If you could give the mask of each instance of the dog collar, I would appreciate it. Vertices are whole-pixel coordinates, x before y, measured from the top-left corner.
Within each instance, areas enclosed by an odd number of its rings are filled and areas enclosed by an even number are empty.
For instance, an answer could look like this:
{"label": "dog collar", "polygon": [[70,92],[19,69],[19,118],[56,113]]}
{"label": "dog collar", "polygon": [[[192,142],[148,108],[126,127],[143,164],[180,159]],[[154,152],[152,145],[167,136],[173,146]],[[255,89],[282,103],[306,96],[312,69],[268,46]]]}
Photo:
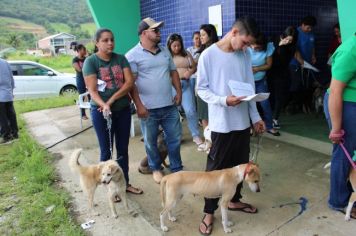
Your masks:
{"label": "dog collar", "polygon": [[250,162],[248,162],[244,172],[243,178],[244,180],[246,176],[250,170],[250,167],[252,163]]}

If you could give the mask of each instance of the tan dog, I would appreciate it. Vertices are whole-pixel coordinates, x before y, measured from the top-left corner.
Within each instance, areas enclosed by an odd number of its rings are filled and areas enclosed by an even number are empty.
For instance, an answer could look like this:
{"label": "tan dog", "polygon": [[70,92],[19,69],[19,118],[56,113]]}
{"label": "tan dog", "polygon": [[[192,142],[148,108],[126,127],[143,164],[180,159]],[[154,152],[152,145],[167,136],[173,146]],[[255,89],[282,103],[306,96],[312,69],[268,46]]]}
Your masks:
{"label": "tan dog", "polygon": [[351,184],[353,189],[353,193],[351,195],[349,199],[349,202],[347,207],[345,216],[345,220],[350,220],[350,216],[353,206],[353,205],[356,200],[356,170],[351,167],[349,178],[349,180]]}
{"label": "tan dog", "polygon": [[236,166],[232,168],[207,172],[180,171],[166,176],[161,180],[160,190],[163,209],[160,215],[161,230],[168,231],[168,227],[164,223],[164,219],[167,213],[170,221],[176,221],[175,217],[171,215],[171,210],[183,196],[188,193],[195,195],[199,195],[208,198],[216,198],[221,197],[220,203],[222,218],[222,223],[225,233],[229,233],[233,231],[229,228],[233,223],[229,221],[227,216],[228,204],[234,195],[238,184],[245,180],[253,192],[259,192],[260,171],[257,165],[250,163]]}
{"label": "tan dog", "polygon": [[77,148],[72,154],[69,161],[69,165],[71,169],[74,173],[79,173],[80,177],[80,183],[83,190],[88,196],[89,206],[90,210],[96,215],[100,215],[94,212],[94,202],[93,202],[95,190],[99,184],[105,184],[108,189],[108,197],[112,215],[115,219],[118,217],[114,203],[115,203],[115,199],[118,195],[122,199],[125,207],[128,213],[134,216],[137,214],[129,209],[126,196],[126,183],[123,172],[116,160],[110,160],[94,165],[85,166],[81,166],[78,160],[80,156],[82,150]]}

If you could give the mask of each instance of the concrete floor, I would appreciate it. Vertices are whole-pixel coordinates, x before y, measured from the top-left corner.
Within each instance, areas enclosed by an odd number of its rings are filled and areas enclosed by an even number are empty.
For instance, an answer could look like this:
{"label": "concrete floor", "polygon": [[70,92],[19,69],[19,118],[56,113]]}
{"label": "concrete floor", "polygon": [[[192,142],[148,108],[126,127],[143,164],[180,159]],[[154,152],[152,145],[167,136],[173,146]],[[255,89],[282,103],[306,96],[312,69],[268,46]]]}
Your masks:
{"label": "concrete floor", "polygon": [[[355,235],[356,229],[356,221],[345,222],[342,214],[328,209],[327,204],[329,185],[329,173],[322,168],[329,160],[331,145],[283,133],[281,137],[271,138],[267,133],[264,137],[258,160],[262,173],[261,193],[251,193],[247,187],[243,190],[243,201],[253,204],[259,209],[259,213],[254,215],[240,212],[229,212],[229,218],[236,224],[232,227],[233,235],[308,235],[313,236],[320,235]],[[67,164],[69,155],[76,148],[83,148],[83,155],[80,159],[82,164],[93,164],[98,162],[98,146],[94,130],[90,129],[53,147],[50,151],[59,155],[54,155],[57,159],[55,164],[61,179],[60,183],[73,197],[73,211],[79,223],[93,219],[97,222],[87,231],[93,235],[159,235],[163,234],[159,227],[159,213],[162,209],[159,194],[159,185],[154,183],[151,176],[138,173],[137,168],[141,159],[145,154],[143,143],[140,141],[139,126],[136,118],[135,124],[137,137],[131,138],[129,147],[130,163],[130,182],[135,186],[141,187],[146,192],[142,195],[129,195],[130,205],[139,212],[139,216],[135,218],[128,216],[119,203],[118,207],[120,212],[118,220],[111,218],[104,188],[99,186],[95,199],[100,216],[91,216],[88,212],[86,199],[79,186],[78,177],[70,172]],[[46,147],[81,130],[78,109],[74,106],[33,112],[24,115],[29,129],[37,141]],[[203,201],[202,197],[187,195],[176,206],[174,213],[178,219],[177,223],[167,222],[170,231],[164,235],[199,235],[198,228],[202,215]],[[206,161],[206,154],[196,151],[196,145],[192,142],[184,121],[184,141],[181,147],[181,153],[185,170],[204,170]],[[225,235],[222,228],[220,211],[216,211],[213,235]],[[307,201],[305,210],[298,216],[301,211],[301,200]],[[84,121],[84,128],[90,126],[90,121]],[[257,140],[252,140],[252,145]]]}

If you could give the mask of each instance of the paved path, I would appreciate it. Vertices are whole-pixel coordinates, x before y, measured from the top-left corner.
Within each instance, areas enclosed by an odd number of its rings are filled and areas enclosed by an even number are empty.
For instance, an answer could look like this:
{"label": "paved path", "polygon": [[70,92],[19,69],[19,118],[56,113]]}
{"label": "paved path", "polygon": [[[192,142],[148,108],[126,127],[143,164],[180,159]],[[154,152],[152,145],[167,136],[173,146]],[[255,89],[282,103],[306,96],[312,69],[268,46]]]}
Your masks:
{"label": "paved path", "polygon": [[[329,186],[329,173],[322,168],[329,160],[329,156],[324,154],[330,153],[330,144],[320,143],[283,133],[281,137],[271,139],[266,135],[262,142],[262,147],[258,159],[262,172],[261,193],[251,193],[246,186],[243,191],[244,201],[254,204],[259,209],[259,213],[254,215],[237,212],[229,212],[230,219],[235,223],[232,235],[308,235],[313,236],[320,235],[343,235],[348,236],[356,234],[356,221],[345,222],[342,214],[329,210],[326,205]],[[155,184],[150,175],[142,175],[137,172],[138,163],[144,155],[144,147],[138,136],[131,139],[129,148],[130,162],[130,178],[132,184],[143,188],[145,192],[142,196],[129,195],[130,205],[139,211],[139,216],[135,218],[128,216],[119,203],[119,219],[111,219],[104,188],[99,188],[95,196],[96,203],[101,216],[92,217],[88,214],[86,198],[80,189],[78,177],[70,172],[67,163],[71,152],[76,148],[83,148],[83,156],[79,159],[83,164],[98,163],[98,147],[94,129],[90,129],[50,149],[51,153],[58,153],[56,167],[62,178],[61,184],[73,197],[75,215],[80,224],[93,218],[96,222],[88,231],[93,235],[162,235],[159,226],[159,214],[161,207],[159,196],[159,185]],[[54,143],[79,131],[80,125],[77,108],[72,106],[61,108],[32,112],[24,115],[29,129],[32,134],[43,146],[47,147]],[[203,198],[188,195],[175,207],[175,214],[179,220],[175,223],[167,222],[170,231],[164,235],[198,235],[198,226],[202,216]],[[181,148],[182,159],[186,170],[204,170],[207,155],[197,151],[186,128],[184,128],[184,141]],[[225,235],[221,225],[221,215],[218,210],[214,226],[213,235]],[[90,126],[90,121],[85,121],[84,128]],[[139,129],[138,122],[135,121],[136,133]],[[291,145],[285,142],[291,142],[302,146]],[[312,148],[317,151],[306,149],[301,147]],[[307,207],[302,211],[302,205]]]}

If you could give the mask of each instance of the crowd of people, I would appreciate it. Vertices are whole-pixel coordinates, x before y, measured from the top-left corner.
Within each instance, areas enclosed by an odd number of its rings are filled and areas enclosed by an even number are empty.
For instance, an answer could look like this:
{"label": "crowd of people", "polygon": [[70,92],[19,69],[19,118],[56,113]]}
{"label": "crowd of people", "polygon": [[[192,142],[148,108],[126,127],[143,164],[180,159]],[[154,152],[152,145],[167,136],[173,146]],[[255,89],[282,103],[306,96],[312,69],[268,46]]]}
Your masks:
{"label": "crowd of people", "polygon": [[[310,113],[314,80],[313,72],[305,68],[307,63],[315,66],[315,37],[312,30],[316,23],[316,19],[310,15],[301,20],[300,27],[287,26],[283,32],[270,40],[260,31],[255,19],[248,17],[239,18],[223,38],[219,40],[215,26],[208,24],[201,25],[200,30],[192,34],[193,46],[185,50],[183,37],[177,33],[170,34],[164,47],[160,44],[161,38],[160,29],[164,26],[164,22],[157,22],[151,18],[145,18],[138,25],[139,42],[124,55],[114,53],[115,39],[111,29],[98,29],[95,35],[95,52],[86,58],[87,51],[83,45],[77,45],[75,49],[78,54],[73,60],[72,64],[77,73],[77,83],[79,93],[89,92],[91,107],[90,113],[100,149],[100,162],[113,158],[112,146],[116,148],[116,158],[123,171],[127,185],[126,191],[133,194],[142,194],[143,190],[130,184],[129,179],[129,159],[128,152],[131,118],[130,104],[134,103],[140,123],[149,168],[152,172],[154,181],[159,184],[164,174],[161,167],[162,161],[157,144],[157,136],[163,130],[171,172],[181,171],[183,167],[180,151],[182,132],[179,109],[184,110],[192,140],[197,146],[197,150],[205,150],[200,127],[211,129],[212,146],[207,158],[206,171],[218,170],[249,162],[251,129],[258,134],[266,131],[269,135],[280,136],[280,113],[288,105],[295,111]],[[334,143],[334,148],[331,172],[331,188],[329,204],[332,209],[344,208],[351,192],[346,180],[350,166],[346,158],[338,157],[344,155],[338,144],[343,136],[348,150],[351,154],[356,148],[356,131],[352,121],[356,116],[355,109],[356,73],[355,36],[337,48],[341,42],[339,26],[335,25],[335,37],[331,44],[329,54],[332,67],[332,77],[330,90],[325,97],[325,111],[331,131],[330,138]],[[7,140],[18,138],[16,116],[13,107],[13,79],[8,64],[0,58],[1,78],[7,77],[8,88],[4,94],[2,90],[0,99],[1,113],[0,117],[2,137]],[[253,101],[242,101],[245,97],[238,94],[233,94],[229,87],[230,81],[248,84],[253,88],[255,93],[271,93],[269,98],[257,104]],[[198,230],[204,235],[211,234],[215,213],[219,199],[215,199],[205,199],[204,216]],[[242,184],[236,187],[236,193],[229,203],[229,210],[254,214],[259,211],[254,206],[240,201]],[[105,89],[98,89],[98,81],[105,84]],[[81,118],[88,119],[83,109]]]}
{"label": "crowd of people", "polygon": [[[131,118],[129,108],[131,98],[135,105],[140,122],[149,168],[156,183],[160,183],[163,176],[162,161],[157,144],[157,138],[162,129],[167,149],[171,172],[177,172],[183,169],[180,151],[182,132],[179,109],[184,110],[192,140],[197,146],[198,150],[204,150],[204,144],[199,125],[210,129],[212,146],[207,158],[206,171],[218,170],[249,162],[249,146],[251,130],[257,133],[267,132],[274,136],[280,136],[279,118],[282,110],[288,105],[297,111],[303,111],[307,113],[311,111],[311,97],[314,80],[313,73],[304,67],[307,62],[312,65],[316,64],[315,49],[315,37],[312,30],[316,23],[315,17],[306,16],[299,27],[288,26],[281,34],[270,40],[260,31],[254,19],[247,17],[238,19],[227,34],[219,40],[215,27],[209,23],[201,25],[200,30],[192,34],[193,46],[185,50],[183,37],[177,33],[173,33],[168,36],[165,47],[160,44],[161,38],[160,29],[164,26],[164,22],[157,22],[151,18],[146,18],[141,21],[138,28],[139,42],[125,56],[114,53],[114,40],[112,32],[107,29],[99,29],[96,36],[97,52],[85,60],[83,68],[84,79],[92,99],[91,113],[101,152],[101,161],[107,160],[110,156],[109,134],[106,125],[108,121],[105,116],[111,115],[113,124],[111,136],[115,137],[115,144],[118,151],[116,157],[124,171],[128,184],[128,157],[127,153],[130,122]],[[270,93],[270,97],[258,104],[253,101],[242,101],[246,97],[233,94],[228,85],[231,80],[251,85],[256,93]],[[204,215],[198,230],[203,234],[210,234],[219,198],[205,200]],[[240,201],[242,184],[236,187],[236,193],[229,205],[229,210],[257,213],[255,206]],[[103,80],[106,84],[106,91],[97,91],[97,80]],[[128,192],[140,194],[142,190],[127,184]]]}

